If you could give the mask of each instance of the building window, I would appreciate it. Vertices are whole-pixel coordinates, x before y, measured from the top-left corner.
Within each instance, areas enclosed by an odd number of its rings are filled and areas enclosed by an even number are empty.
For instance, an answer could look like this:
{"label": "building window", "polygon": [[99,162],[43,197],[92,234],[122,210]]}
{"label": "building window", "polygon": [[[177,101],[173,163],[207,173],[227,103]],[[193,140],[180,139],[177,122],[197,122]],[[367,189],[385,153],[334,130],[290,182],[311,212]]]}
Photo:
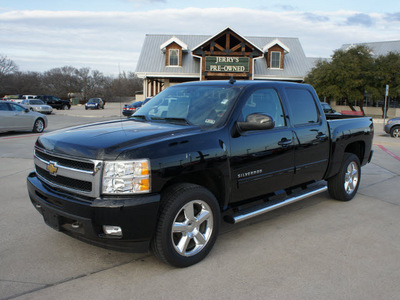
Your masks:
{"label": "building window", "polygon": [[169,52],[169,66],[179,66],[179,49],[170,49]]}
{"label": "building window", "polygon": [[271,68],[277,68],[279,69],[281,65],[281,52],[271,52]]}

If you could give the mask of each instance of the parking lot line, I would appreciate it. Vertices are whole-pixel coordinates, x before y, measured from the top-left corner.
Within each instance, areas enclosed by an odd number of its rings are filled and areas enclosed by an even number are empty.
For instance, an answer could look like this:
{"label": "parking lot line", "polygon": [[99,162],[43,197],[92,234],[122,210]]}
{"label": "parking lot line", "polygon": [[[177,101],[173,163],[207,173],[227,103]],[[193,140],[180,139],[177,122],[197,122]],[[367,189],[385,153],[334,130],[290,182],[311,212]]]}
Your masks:
{"label": "parking lot line", "polygon": [[383,146],[381,145],[377,145],[378,147],[391,156],[397,160],[400,161],[400,157],[396,155],[387,149]]}

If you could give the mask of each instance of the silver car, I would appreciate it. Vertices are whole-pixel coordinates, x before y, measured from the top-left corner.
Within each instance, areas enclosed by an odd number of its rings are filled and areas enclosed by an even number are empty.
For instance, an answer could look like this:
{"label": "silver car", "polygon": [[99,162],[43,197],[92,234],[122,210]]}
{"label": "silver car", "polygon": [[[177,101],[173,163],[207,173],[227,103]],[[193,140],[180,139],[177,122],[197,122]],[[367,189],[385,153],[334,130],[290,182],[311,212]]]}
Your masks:
{"label": "silver car", "polygon": [[400,136],[400,117],[396,117],[398,118],[393,118],[388,120],[386,126],[385,124],[384,130],[387,134],[388,133],[393,137],[399,138]]}
{"label": "silver car", "polygon": [[37,112],[32,111],[25,107],[19,104],[13,102],[7,101],[0,101],[0,132],[11,131],[26,131],[28,130],[37,133],[41,133],[47,126],[48,122],[46,116]]}
{"label": "silver car", "polygon": [[45,114],[51,114],[53,110],[54,109],[50,106],[45,104],[42,100],[38,99],[25,99],[20,103],[31,110]]}

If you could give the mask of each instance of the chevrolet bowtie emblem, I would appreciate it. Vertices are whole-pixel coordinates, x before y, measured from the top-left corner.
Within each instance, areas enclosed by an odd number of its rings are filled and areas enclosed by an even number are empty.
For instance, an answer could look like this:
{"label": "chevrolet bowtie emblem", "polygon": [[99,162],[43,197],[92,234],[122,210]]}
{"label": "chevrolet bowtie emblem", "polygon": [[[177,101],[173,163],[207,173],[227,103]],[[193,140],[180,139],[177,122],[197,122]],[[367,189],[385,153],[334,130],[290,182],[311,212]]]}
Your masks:
{"label": "chevrolet bowtie emblem", "polygon": [[52,163],[52,162],[46,166],[47,171],[48,170],[50,174],[55,176],[57,175],[58,167],[55,166],[55,163]]}

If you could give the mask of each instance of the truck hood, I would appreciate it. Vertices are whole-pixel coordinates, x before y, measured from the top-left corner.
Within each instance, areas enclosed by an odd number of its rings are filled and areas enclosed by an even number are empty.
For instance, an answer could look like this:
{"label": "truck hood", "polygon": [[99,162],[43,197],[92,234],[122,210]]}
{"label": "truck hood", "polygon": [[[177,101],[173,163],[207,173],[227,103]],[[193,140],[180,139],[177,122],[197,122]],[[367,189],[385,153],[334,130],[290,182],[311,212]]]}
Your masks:
{"label": "truck hood", "polygon": [[57,154],[103,160],[115,160],[121,152],[130,149],[135,149],[146,144],[178,138],[199,131],[200,127],[190,126],[185,126],[167,123],[141,122],[130,120],[119,120],[85,125],[59,130],[45,134],[39,137],[36,143],[37,146],[52,153]]}

